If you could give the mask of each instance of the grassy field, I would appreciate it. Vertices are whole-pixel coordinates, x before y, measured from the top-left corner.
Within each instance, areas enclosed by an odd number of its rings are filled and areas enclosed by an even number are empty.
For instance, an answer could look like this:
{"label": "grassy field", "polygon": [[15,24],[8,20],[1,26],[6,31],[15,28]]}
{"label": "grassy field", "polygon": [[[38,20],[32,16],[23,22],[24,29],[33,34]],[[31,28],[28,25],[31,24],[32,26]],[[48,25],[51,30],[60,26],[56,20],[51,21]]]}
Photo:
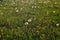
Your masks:
{"label": "grassy field", "polygon": [[0,40],[60,40],[60,0],[2,0],[4,1],[0,1]]}

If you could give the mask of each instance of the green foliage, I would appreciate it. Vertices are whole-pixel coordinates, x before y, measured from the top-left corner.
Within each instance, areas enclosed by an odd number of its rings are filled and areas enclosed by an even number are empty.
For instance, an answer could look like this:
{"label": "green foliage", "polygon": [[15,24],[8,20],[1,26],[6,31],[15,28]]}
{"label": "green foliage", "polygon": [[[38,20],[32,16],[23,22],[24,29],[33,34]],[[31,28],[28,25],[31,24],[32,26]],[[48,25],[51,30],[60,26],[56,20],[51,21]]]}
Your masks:
{"label": "green foliage", "polygon": [[58,0],[2,0],[4,1],[0,2],[0,40],[60,40],[60,1]]}

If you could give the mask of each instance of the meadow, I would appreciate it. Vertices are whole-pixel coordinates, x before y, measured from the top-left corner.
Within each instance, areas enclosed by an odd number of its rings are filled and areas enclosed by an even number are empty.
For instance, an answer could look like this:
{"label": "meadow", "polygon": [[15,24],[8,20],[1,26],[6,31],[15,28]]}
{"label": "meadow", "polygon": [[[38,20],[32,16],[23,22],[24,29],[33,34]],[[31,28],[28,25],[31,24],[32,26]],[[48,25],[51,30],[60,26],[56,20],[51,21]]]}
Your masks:
{"label": "meadow", "polygon": [[1,1],[0,2],[0,40],[60,40],[60,0],[3,0]]}

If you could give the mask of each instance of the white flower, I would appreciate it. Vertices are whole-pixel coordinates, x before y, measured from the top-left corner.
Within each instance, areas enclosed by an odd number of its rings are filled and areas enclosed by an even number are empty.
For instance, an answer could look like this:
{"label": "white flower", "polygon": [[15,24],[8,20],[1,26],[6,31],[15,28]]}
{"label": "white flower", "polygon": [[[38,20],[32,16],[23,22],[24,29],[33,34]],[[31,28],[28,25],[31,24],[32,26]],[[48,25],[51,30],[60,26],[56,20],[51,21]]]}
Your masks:
{"label": "white flower", "polygon": [[16,10],[16,12],[19,12],[19,10]]}
{"label": "white flower", "polygon": [[59,23],[57,23],[56,26],[59,26]]}
{"label": "white flower", "polygon": [[34,8],[34,6],[31,7]]}
{"label": "white flower", "polygon": [[28,25],[28,22],[25,22],[25,25]]}
{"label": "white flower", "polygon": [[33,19],[28,19],[28,22],[31,22],[32,20]]}

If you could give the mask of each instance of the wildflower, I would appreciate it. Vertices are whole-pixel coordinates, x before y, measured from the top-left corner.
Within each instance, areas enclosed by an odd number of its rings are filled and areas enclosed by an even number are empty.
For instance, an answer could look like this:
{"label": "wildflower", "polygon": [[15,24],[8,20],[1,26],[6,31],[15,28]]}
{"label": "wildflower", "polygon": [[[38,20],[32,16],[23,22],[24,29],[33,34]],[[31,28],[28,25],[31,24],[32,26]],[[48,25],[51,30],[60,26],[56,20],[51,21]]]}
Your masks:
{"label": "wildflower", "polygon": [[16,12],[19,12],[19,10],[16,10]]}
{"label": "wildflower", "polygon": [[57,23],[56,26],[59,26],[59,23]]}
{"label": "wildflower", "polygon": [[34,6],[31,7],[34,8]]}
{"label": "wildflower", "polygon": [[28,25],[28,22],[25,22],[25,25]]}
{"label": "wildflower", "polygon": [[32,20],[33,19],[28,19],[28,22],[31,22]]}

